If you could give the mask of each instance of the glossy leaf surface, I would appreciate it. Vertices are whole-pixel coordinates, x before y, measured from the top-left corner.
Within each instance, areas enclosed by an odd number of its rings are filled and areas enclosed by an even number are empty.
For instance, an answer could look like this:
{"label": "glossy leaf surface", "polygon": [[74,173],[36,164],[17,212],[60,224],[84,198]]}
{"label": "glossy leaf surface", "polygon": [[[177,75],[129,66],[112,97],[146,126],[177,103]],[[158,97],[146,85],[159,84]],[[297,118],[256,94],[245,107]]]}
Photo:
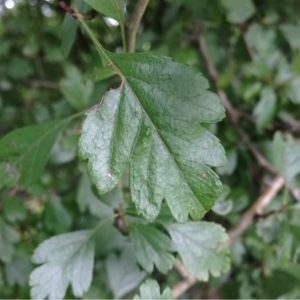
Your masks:
{"label": "glossy leaf surface", "polygon": [[34,263],[43,265],[34,270],[30,275],[31,297],[37,299],[43,299],[47,298],[54,299],[62,299],[66,292],[68,285],[71,284],[73,292],[76,297],[81,297],[91,284],[94,264],[94,239],[92,236],[92,231],[85,230],[76,232],[59,235],[51,238],[45,241],[36,249],[32,258]]}
{"label": "glossy leaf surface", "polygon": [[88,166],[91,177],[101,194],[111,190],[116,184],[130,161],[130,181],[132,197],[139,213],[152,222],[158,215],[162,200],[165,199],[177,221],[183,222],[187,220],[189,214],[195,219],[199,219],[210,209],[221,189],[221,183],[218,177],[210,168],[222,165],[226,160],[224,150],[217,138],[204,128],[200,123],[213,123],[221,120],[224,116],[224,109],[220,104],[218,97],[207,90],[208,86],[207,80],[199,73],[186,66],[174,62],[168,58],[144,54],[109,54],[123,81],[120,87],[115,90],[111,90],[104,96],[100,105],[89,112],[83,126],[79,147],[81,155],[84,159],[88,159]]}
{"label": "glossy leaf surface", "polygon": [[228,248],[225,244],[229,238],[221,226],[214,223],[202,222],[190,222],[183,224],[171,224],[166,226],[177,251],[179,252],[184,264],[190,273],[195,275],[200,280],[208,281],[209,275],[218,276],[223,272],[228,272],[230,263],[228,254],[229,254]]}

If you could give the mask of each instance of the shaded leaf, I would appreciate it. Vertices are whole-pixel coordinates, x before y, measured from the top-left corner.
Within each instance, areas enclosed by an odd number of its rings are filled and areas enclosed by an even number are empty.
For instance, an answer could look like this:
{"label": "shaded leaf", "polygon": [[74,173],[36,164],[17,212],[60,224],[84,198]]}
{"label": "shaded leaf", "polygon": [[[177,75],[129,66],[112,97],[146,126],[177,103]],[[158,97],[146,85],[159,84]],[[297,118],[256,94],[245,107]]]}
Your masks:
{"label": "shaded leaf", "polygon": [[174,244],[182,259],[184,264],[190,273],[196,276],[200,280],[208,281],[209,273],[214,276],[218,276],[223,272],[228,272],[230,264],[228,246],[224,245],[228,241],[228,237],[223,227],[214,223],[202,222],[191,222],[183,224],[173,224],[165,225],[168,231]]}
{"label": "shaded leaf", "polygon": [[124,24],[124,4],[122,0],[84,0],[85,2],[97,11],[103,14],[104,15],[112,18],[123,24]]}
{"label": "shaded leaf", "polygon": [[91,283],[92,279],[94,260],[94,244],[93,231],[85,230],[76,232],[64,234],[50,238],[38,246],[34,253],[32,259],[35,264],[44,264],[36,269],[30,274],[31,297],[37,299],[43,299],[47,298],[58,299],[62,299],[66,292],[68,285],[71,284],[73,292],[76,297],[81,297],[85,291],[87,291]]}
{"label": "shaded leaf", "polygon": [[252,0],[222,0],[221,2],[227,12],[227,20],[232,23],[242,23],[248,20],[255,12],[255,8],[253,4]]}
{"label": "shaded leaf", "polygon": [[14,243],[15,243],[19,240],[19,236],[17,232],[10,226],[6,224],[4,220],[0,217],[0,260],[3,262],[8,263],[12,260],[14,253]]}
{"label": "shaded leaf", "polygon": [[44,124],[33,125],[14,130],[3,137],[0,141],[0,160],[5,160],[14,162],[20,170],[20,176],[19,180],[22,185],[28,185],[40,178],[54,143],[58,134],[66,124],[68,120],[58,120],[42,123]]}
{"label": "shaded leaf", "polygon": [[109,191],[116,185],[129,162],[131,167],[130,182],[132,197],[139,213],[152,222],[158,215],[162,200],[165,199],[177,221],[183,222],[187,220],[189,214],[195,219],[200,219],[213,204],[221,189],[221,183],[217,175],[208,166],[220,166],[226,162],[224,150],[217,138],[204,128],[200,123],[214,123],[224,118],[224,109],[220,104],[218,97],[214,94],[206,90],[208,86],[207,80],[187,66],[173,62],[168,58],[142,54],[108,54],[119,70],[124,81],[118,89],[109,91],[102,100],[101,105],[89,112],[83,126],[79,146],[81,157],[88,160],[88,169],[92,179],[101,194]]}
{"label": "shaded leaf", "polygon": [[145,278],[146,274],[145,272],[140,271],[136,263],[134,256],[128,251],[123,251],[120,257],[118,257],[114,254],[109,255],[105,263],[106,268],[108,277],[109,284],[113,292],[115,298],[120,298],[125,295],[133,289]]}
{"label": "shaded leaf", "polygon": [[171,269],[175,261],[175,259],[171,252],[174,252],[175,250],[169,237],[151,225],[138,225],[130,227],[130,236],[132,240],[133,246],[134,251],[138,261],[141,265],[148,273],[152,273],[155,266],[160,272],[165,273]]}
{"label": "shaded leaf", "polygon": [[133,299],[173,299],[172,294],[172,293],[169,287],[167,287],[161,295],[160,290],[159,284],[155,280],[151,279],[147,279],[140,287],[140,295],[135,295]]}
{"label": "shaded leaf", "polygon": [[7,197],[3,202],[3,210],[5,218],[10,222],[14,222],[18,221],[23,220],[26,218],[26,211],[23,199],[16,197]]}
{"label": "shaded leaf", "polygon": [[74,43],[76,36],[78,24],[77,20],[74,19],[71,15],[71,14],[66,13],[64,19],[61,30],[62,46],[63,53],[65,57],[67,57]]}

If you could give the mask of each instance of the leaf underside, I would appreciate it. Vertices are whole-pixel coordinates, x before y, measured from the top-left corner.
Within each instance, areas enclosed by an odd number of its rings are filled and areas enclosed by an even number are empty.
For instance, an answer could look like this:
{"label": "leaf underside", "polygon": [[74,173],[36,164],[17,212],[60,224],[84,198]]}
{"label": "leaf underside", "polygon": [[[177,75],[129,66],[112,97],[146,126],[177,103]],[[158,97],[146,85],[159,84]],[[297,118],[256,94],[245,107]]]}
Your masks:
{"label": "leaf underside", "polygon": [[221,120],[224,116],[224,109],[221,105],[217,96],[207,90],[208,84],[206,79],[188,67],[174,62],[169,58],[143,54],[108,54],[116,68],[120,70],[123,81],[119,88],[108,92],[103,98],[99,107],[89,112],[83,126],[81,138],[79,144],[79,151],[82,158],[87,159],[90,176],[101,194],[109,191],[116,185],[128,163],[130,164],[130,181],[132,197],[137,209],[147,220],[152,221],[156,218],[160,210],[161,202],[165,200],[177,222],[185,222],[189,215],[194,219],[200,219],[212,206],[221,189],[221,183],[218,177],[210,168],[222,165],[226,160],[224,150],[216,137],[203,127],[200,123],[213,123]]}

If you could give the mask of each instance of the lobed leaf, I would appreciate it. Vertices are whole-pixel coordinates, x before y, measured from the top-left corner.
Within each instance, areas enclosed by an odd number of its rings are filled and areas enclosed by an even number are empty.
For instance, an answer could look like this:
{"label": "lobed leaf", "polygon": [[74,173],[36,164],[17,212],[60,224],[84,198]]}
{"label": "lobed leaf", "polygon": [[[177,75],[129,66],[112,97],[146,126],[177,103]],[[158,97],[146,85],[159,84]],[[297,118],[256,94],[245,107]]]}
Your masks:
{"label": "lobed leaf", "polygon": [[216,137],[203,127],[200,123],[213,123],[221,120],[224,116],[224,110],[217,96],[207,90],[208,84],[206,79],[188,67],[174,62],[168,58],[144,54],[109,54],[109,57],[115,65],[123,81],[120,87],[115,90],[111,90],[104,96],[100,105],[89,112],[83,126],[82,133],[79,143],[79,151],[82,158],[87,159],[89,172],[93,181],[100,193],[106,193],[116,185],[126,167],[130,162],[130,182],[132,198],[137,207],[137,211],[150,221],[154,220],[159,213],[162,200],[165,199],[174,217],[180,222],[185,222],[190,214],[192,218],[199,219],[211,208],[222,187],[219,177],[209,168],[223,165],[226,160],[224,150]]}
{"label": "lobed leaf", "polygon": [[186,267],[190,273],[196,276],[200,280],[207,281],[210,273],[214,276],[218,276],[223,272],[227,272],[230,266],[228,245],[227,247],[226,244],[228,237],[223,227],[214,223],[202,222],[190,222],[183,224],[170,224],[165,226],[168,231],[174,244],[176,249],[179,253]]}
{"label": "lobed leaf", "polygon": [[94,239],[92,235],[93,231],[86,230],[59,235],[51,238],[43,242],[35,251],[32,260],[35,264],[44,264],[36,269],[30,274],[31,297],[37,299],[62,299],[66,292],[68,285],[72,285],[73,292],[76,297],[81,297],[91,284],[93,271],[94,259]]}

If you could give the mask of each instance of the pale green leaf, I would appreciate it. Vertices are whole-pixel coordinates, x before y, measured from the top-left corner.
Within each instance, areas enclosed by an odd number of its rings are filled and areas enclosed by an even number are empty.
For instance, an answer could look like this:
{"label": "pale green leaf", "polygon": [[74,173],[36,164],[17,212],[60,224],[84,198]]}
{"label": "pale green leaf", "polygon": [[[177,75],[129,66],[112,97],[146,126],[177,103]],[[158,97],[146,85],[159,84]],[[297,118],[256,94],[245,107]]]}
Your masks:
{"label": "pale green leaf", "polygon": [[84,0],[85,2],[97,11],[103,14],[104,15],[112,18],[123,24],[124,24],[124,4],[122,0]]}
{"label": "pale green leaf", "polygon": [[173,299],[172,294],[172,293],[169,287],[167,287],[161,295],[160,290],[159,284],[155,280],[151,279],[147,279],[140,287],[140,295],[135,295],[133,299],[137,300],[138,299]]}
{"label": "pale green leaf", "polygon": [[5,265],[5,271],[6,279],[8,283],[10,286],[14,286],[16,284],[23,287],[28,286],[28,282],[29,276],[31,269],[31,265],[29,261],[29,260],[21,258],[14,258],[11,262]]}
{"label": "pale green leaf", "polygon": [[221,183],[218,177],[210,168],[222,165],[226,162],[224,150],[217,138],[204,128],[200,123],[214,123],[224,118],[224,110],[217,96],[207,90],[208,84],[206,79],[189,67],[173,62],[169,58],[143,54],[108,54],[113,62],[120,71],[124,81],[118,89],[109,91],[103,98],[101,104],[89,112],[83,126],[82,133],[79,144],[80,153],[83,158],[88,160],[88,167],[92,180],[101,194],[111,190],[117,183],[130,161],[130,182],[132,197],[138,212],[152,222],[159,213],[162,200],[165,199],[177,221],[183,222],[187,220],[189,214],[195,219],[199,219],[210,209],[221,190]]}
{"label": "pale green leaf", "polygon": [[50,238],[38,246],[34,253],[32,259],[34,263],[43,265],[34,270],[30,275],[31,297],[37,299],[62,299],[66,292],[68,285],[71,284],[73,293],[77,297],[81,297],[88,289],[91,283],[92,279],[94,260],[94,244],[93,231],[85,230],[76,232],[64,234]]}
{"label": "pale green leaf", "polygon": [[109,285],[113,292],[115,298],[119,299],[125,295],[133,289],[145,278],[146,274],[145,272],[140,271],[138,267],[134,256],[130,252],[126,250],[127,251],[123,251],[120,257],[118,257],[114,254],[109,255],[105,263],[106,268],[107,272]]}
{"label": "pale green leaf", "polygon": [[300,47],[300,23],[299,21],[297,25],[292,24],[288,24],[288,23],[281,26],[280,27],[281,30],[284,36],[290,45],[292,49],[299,49]]}
{"label": "pale green leaf", "polygon": [[171,269],[175,261],[174,255],[170,252],[174,252],[175,250],[169,237],[151,225],[137,225],[131,227],[130,232],[130,236],[132,240],[133,246],[134,251],[138,261],[141,265],[148,273],[152,273],[155,266],[160,272],[165,273]]}
{"label": "pale green leaf", "polygon": [[5,223],[5,222],[0,216],[0,260],[5,263],[9,263],[12,259],[14,255],[14,243],[15,243],[19,240],[19,236],[18,234],[12,227]]}
{"label": "pale green leaf", "polygon": [[257,128],[262,129],[266,127],[272,122],[275,111],[276,105],[276,94],[273,89],[269,88],[265,88],[261,93],[261,97],[259,101],[254,108],[254,115],[257,119],[256,120]]}
{"label": "pale green leaf", "polygon": [[68,120],[57,120],[35,125],[29,126],[14,130],[3,137],[0,141],[0,160],[4,160],[14,162],[18,168],[20,173],[20,177],[19,180],[22,185],[28,185],[40,178],[54,143],[59,133],[66,124]]}
{"label": "pale green leaf", "polygon": [[190,222],[183,224],[175,224],[166,225],[166,227],[176,248],[182,259],[184,264],[190,273],[196,276],[200,280],[208,281],[209,275],[210,274],[214,276],[220,276],[222,272],[228,272],[230,265],[228,246],[226,244],[228,241],[228,237],[223,227],[214,223],[202,222]]}
{"label": "pale green leaf", "polygon": [[232,23],[243,23],[249,19],[255,12],[255,8],[253,4],[252,0],[222,0],[221,2],[227,12],[227,20]]}
{"label": "pale green leaf", "polygon": [[59,82],[61,91],[66,99],[73,107],[79,111],[83,110],[89,107],[90,102],[92,94],[93,94],[94,86],[92,82],[88,80],[84,81],[83,77],[80,71],[74,66],[71,65],[66,67],[66,77]]}

